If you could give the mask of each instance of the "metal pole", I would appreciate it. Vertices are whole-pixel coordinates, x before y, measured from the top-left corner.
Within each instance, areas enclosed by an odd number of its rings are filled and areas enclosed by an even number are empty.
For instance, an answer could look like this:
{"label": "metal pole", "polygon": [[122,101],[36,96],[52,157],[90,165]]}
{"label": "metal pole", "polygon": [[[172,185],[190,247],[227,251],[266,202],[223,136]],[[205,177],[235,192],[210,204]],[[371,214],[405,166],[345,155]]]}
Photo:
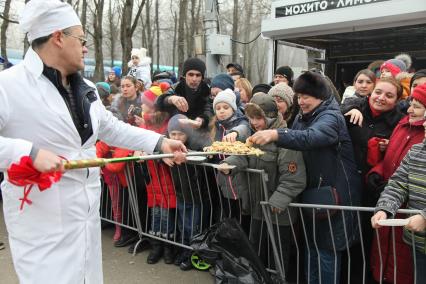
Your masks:
{"label": "metal pole", "polygon": [[217,29],[218,25],[217,18],[218,15],[217,10],[217,0],[205,0],[205,10],[204,21],[205,31],[206,53],[206,59],[207,77],[211,78],[220,73],[220,55],[211,54],[211,47],[212,41],[209,40],[210,35],[217,34]]}

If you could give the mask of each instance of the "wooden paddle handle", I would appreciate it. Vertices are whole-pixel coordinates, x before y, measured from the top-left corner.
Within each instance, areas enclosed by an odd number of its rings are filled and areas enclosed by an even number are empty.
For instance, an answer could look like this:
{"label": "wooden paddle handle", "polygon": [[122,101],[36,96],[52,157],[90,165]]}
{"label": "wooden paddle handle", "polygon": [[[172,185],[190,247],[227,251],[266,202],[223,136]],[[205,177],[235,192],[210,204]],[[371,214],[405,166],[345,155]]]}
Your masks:
{"label": "wooden paddle handle", "polygon": [[106,163],[105,159],[101,158],[96,158],[98,159],[82,160],[64,161],[64,167],[66,170],[73,169],[77,169],[93,167],[101,167],[105,165]]}

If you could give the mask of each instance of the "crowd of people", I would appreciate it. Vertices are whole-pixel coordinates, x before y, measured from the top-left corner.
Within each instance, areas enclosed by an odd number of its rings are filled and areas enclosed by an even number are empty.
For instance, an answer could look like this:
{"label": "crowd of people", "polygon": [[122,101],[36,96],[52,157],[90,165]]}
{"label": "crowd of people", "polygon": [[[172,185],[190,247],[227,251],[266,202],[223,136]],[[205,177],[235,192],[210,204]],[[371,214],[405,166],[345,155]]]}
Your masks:
{"label": "crowd of people", "polygon": [[[184,62],[179,79],[173,72],[151,72],[151,61],[144,48],[131,50],[128,74],[121,74],[121,68],[112,68],[105,81],[94,84],[80,76],[87,50],[85,34],[78,16],[70,5],[58,0],[32,0],[26,3],[19,22],[31,45],[22,63],[0,73],[0,124],[0,170],[6,172],[11,166],[26,162],[28,167],[50,180],[57,174],[61,178],[46,189],[23,180],[13,181],[7,173],[2,186],[3,208],[15,270],[22,283],[103,283],[99,213],[101,190],[98,167],[65,171],[63,161],[94,158],[95,152],[100,157],[140,156],[159,152],[173,154],[173,158],[141,163],[139,173],[133,173],[139,199],[149,210],[144,211],[151,240],[147,262],[155,265],[162,257],[166,263],[178,265],[182,270],[192,269],[189,249],[176,250],[171,239],[189,246],[193,236],[201,232],[203,219],[221,220],[214,212],[218,206],[229,217],[237,217],[265,264],[270,260],[259,201],[267,201],[276,217],[274,223],[281,243],[280,252],[286,272],[290,271],[292,244],[290,240],[293,226],[304,219],[304,273],[308,283],[340,283],[348,266],[352,272],[350,280],[354,283],[369,282],[426,283],[426,183],[425,113],[426,109],[426,70],[411,70],[409,56],[405,55],[373,63],[366,69],[360,70],[341,98],[332,81],[319,70],[305,71],[296,78],[290,66],[281,66],[275,70],[272,82],[252,85],[237,62],[226,65],[227,72],[205,79],[206,65],[200,58],[189,58]],[[103,167],[104,194],[109,196],[115,227],[113,238],[116,247],[130,246],[130,252],[145,248],[134,244],[140,237],[117,221],[131,218],[129,181],[124,162]],[[207,179],[202,179],[198,166],[183,163],[187,151],[199,151],[216,141],[243,142],[261,149],[264,154],[259,156],[216,155],[208,159],[211,164],[220,164],[219,171],[203,171]],[[320,210],[291,210],[289,203],[296,203],[375,207],[374,215],[363,214],[360,219],[352,210],[341,214]],[[394,230],[382,226],[385,219],[407,217],[407,224]],[[244,172],[247,168],[264,170],[266,176],[248,179]],[[399,208],[417,209],[421,213],[408,216],[395,214]],[[205,196],[211,186],[219,188],[219,197]],[[210,207],[204,207],[205,198],[210,198]],[[195,196],[193,188],[203,189]],[[360,262],[366,264],[366,274]],[[224,201],[218,204],[214,198]]]}
{"label": "crowd of people", "polygon": [[[351,250],[353,278],[362,281],[363,273],[359,263],[363,262],[361,251],[366,251],[367,272],[365,276],[368,282],[381,281],[392,282],[397,269],[397,283],[414,283],[413,259],[419,268],[425,264],[425,197],[422,171],[425,133],[426,87],[426,69],[408,72],[410,63],[409,56],[404,54],[382,62],[378,68],[369,67],[358,72],[341,97],[330,79],[318,70],[310,70],[295,78],[291,66],[281,66],[275,70],[272,82],[253,86],[245,76],[242,66],[237,63],[227,64],[227,72],[205,79],[206,64],[198,58],[189,58],[183,63],[182,74],[178,81],[173,72],[156,71],[149,79],[135,76],[134,68],[121,78],[121,85],[117,89],[119,78],[113,69],[106,80],[97,84],[99,95],[109,97],[103,101],[106,107],[125,122],[142,127],[181,141],[191,150],[200,151],[215,141],[248,142],[266,153],[259,157],[244,156],[214,157],[209,162],[222,164],[218,177],[208,180],[220,189],[223,209],[229,216],[238,218],[254,245],[265,244],[261,230],[263,219],[259,204],[261,188],[255,186],[258,182],[251,180],[252,188],[248,191],[242,171],[246,168],[265,170],[268,176],[266,201],[270,203],[273,212],[279,214],[278,224],[283,246],[284,266],[288,269],[291,247],[290,224],[298,221],[289,214],[288,204],[296,201],[315,204],[323,202],[319,189],[338,195],[338,205],[377,207],[375,216],[364,214],[359,225],[356,214],[345,212],[342,218],[333,215],[330,220],[305,214],[316,222],[307,223],[307,246],[310,253],[305,255],[306,273],[310,283],[332,283],[335,278],[339,279],[345,250]],[[181,180],[185,169],[167,162],[147,163],[150,178],[145,187],[150,211],[150,233],[168,238],[173,233],[174,217],[177,213],[179,233],[185,236],[184,245],[190,245],[190,237],[199,232],[200,221],[203,217],[200,208],[203,196],[195,200],[190,198],[191,184],[196,188],[197,176],[194,170],[185,181]],[[183,271],[191,268],[189,251],[176,253],[172,246],[153,239],[147,262],[153,264],[163,256],[166,263],[176,263]],[[423,213],[409,218],[409,224],[404,228],[395,228],[395,241],[399,255],[394,266],[391,229],[378,225],[378,220],[394,217],[397,208],[421,209]],[[138,240],[122,234],[118,225],[114,237],[116,246],[127,245]],[[416,233],[416,257],[413,258],[410,246],[410,230]],[[113,157],[132,155],[128,150],[111,148]],[[133,50],[132,56],[133,65],[149,59],[137,58],[138,50]],[[423,269],[416,269],[417,283],[421,283],[425,277]],[[101,149],[106,147],[101,140],[97,146],[99,156],[103,156]],[[375,238],[373,228],[379,228],[380,240]],[[362,250],[359,239],[360,230],[364,240]],[[266,254],[267,248],[261,248],[261,254]],[[123,174],[123,168],[113,172]],[[409,165],[419,166],[412,170]],[[268,257],[260,255],[265,262]],[[110,174],[106,170],[104,178]]]}

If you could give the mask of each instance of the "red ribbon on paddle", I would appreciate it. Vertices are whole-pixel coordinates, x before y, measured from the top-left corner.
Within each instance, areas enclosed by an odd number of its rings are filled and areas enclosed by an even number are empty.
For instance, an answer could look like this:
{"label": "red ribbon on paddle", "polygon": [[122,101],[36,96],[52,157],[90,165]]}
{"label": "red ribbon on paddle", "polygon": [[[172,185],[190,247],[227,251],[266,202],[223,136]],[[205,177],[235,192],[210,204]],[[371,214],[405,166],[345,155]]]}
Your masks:
{"label": "red ribbon on paddle", "polygon": [[31,190],[34,185],[38,186],[40,191],[43,191],[51,187],[52,184],[59,181],[62,176],[62,172],[58,171],[50,172],[46,173],[42,173],[35,169],[32,160],[30,156],[25,156],[20,159],[19,164],[12,164],[7,171],[8,175],[8,181],[13,184],[17,186],[24,186],[24,193],[23,197],[18,200],[21,200],[20,210],[22,210],[25,203],[31,206],[32,202],[28,197]]}

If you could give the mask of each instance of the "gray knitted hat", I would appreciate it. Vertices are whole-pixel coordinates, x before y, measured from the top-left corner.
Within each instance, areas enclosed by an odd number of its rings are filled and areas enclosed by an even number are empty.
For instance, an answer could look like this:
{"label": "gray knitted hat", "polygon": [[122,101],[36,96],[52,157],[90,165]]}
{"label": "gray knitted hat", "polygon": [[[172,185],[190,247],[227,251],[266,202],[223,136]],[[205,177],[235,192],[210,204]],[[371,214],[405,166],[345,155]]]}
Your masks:
{"label": "gray knitted hat", "polygon": [[215,107],[218,103],[222,102],[226,103],[231,106],[235,113],[237,111],[236,100],[236,96],[234,92],[230,89],[226,89],[226,90],[219,92],[215,98],[214,99],[213,104],[213,108],[215,112]]}
{"label": "gray knitted hat", "polygon": [[182,114],[177,114],[173,116],[172,116],[169,121],[168,124],[168,133],[169,133],[173,131],[179,131],[185,133],[188,137],[188,138],[192,135],[193,131],[193,130],[188,124],[184,124],[179,121],[181,119],[188,119],[188,117]]}
{"label": "gray knitted hat", "polygon": [[293,99],[294,93],[291,87],[284,83],[280,83],[276,85],[269,90],[268,95],[272,96],[273,97],[279,97],[283,99],[286,103],[289,109],[293,104]]}

